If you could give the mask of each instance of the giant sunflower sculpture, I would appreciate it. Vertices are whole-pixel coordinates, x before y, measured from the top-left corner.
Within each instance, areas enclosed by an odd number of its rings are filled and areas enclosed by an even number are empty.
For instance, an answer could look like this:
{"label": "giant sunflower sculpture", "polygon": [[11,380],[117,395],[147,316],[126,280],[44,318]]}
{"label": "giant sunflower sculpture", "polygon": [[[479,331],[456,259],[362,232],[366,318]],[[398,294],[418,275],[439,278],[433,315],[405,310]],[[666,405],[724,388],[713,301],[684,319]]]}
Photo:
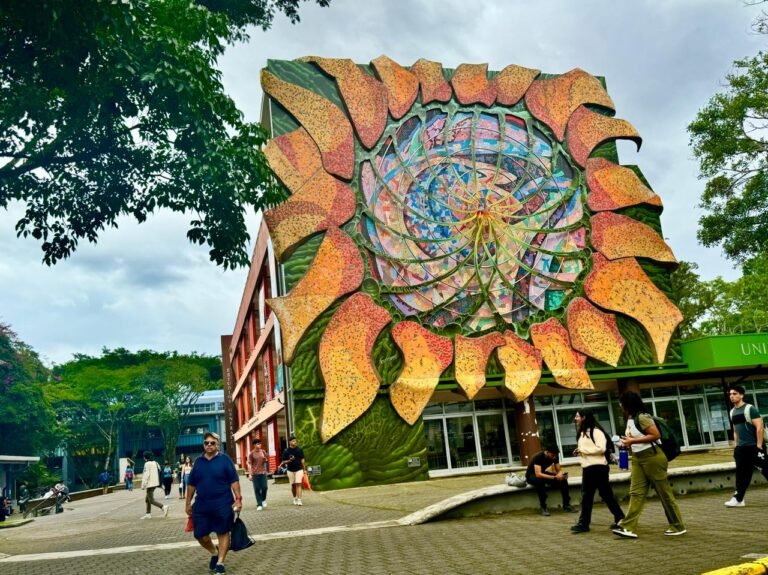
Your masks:
{"label": "giant sunflower sculpture", "polygon": [[[312,323],[337,300],[344,299],[322,334],[318,358],[326,389],[320,431],[324,443],[361,416],[371,406],[381,383],[370,352],[383,327],[395,320],[390,334],[404,356],[404,368],[390,388],[391,402],[404,421],[415,424],[445,371],[453,363],[456,382],[469,400],[484,386],[487,360],[494,352],[505,371],[504,391],[517,402],[529,397],[541,377],[542,359],[559,385],[579,390],[593,387],[584,365],[588,356],[615,367],[625,344],[612,312],[634,318],[647,332],[657,362],[663,362],[672,335],[683,316],[647,276],[635,258],[674,262],[674,255],[654,229],[617,211],[643,203],[661,207],[661,201],[632,170],[592,153],[603,143],[620,138],[642,141],[627,121],[613,118],[613,103],[598,79],[578,69],[559,76],[543,77],[539,71],[512,65],[489,75],[486,65],[460,64],[448,81],[440,63],[420,60],[408,69],[382,55],[365,68],[345,59],[304,58],[333,79],[344,105],[263,70],[263,90],[297,120],[300,128],[272,140],[265,150],[272,167],[291,194],[287,201],[264,214],[280,261],[311,235],[325,234],[308,272],[286,296],[268,300],[280,323],[286,362],[290,363],[300,340]],[[361,291],[364,280],[377,289]]]}

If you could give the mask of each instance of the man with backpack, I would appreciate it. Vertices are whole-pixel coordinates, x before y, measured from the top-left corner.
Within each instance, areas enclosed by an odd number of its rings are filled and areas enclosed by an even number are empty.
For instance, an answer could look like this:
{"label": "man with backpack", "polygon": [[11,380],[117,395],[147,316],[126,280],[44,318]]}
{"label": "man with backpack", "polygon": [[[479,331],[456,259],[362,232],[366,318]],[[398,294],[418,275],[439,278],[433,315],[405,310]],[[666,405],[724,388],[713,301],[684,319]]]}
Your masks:
{"label": "man with backpack", "polygon": [[730,419],[733,427],[735,444],[734,453],[734,458],[736,466],[735,475],[736,492],[725,504],[726,507],[745,507],[744,499],[746,491],[750,484],[753,472],[753,467],[757,467],[768,480],[768,463],[766,459],[766,448],[764,438],[764,425],[762,417],[756,407],[744,401],[745,389],[739,385],[731,385],[728,392],[733,408],[730,413]]}

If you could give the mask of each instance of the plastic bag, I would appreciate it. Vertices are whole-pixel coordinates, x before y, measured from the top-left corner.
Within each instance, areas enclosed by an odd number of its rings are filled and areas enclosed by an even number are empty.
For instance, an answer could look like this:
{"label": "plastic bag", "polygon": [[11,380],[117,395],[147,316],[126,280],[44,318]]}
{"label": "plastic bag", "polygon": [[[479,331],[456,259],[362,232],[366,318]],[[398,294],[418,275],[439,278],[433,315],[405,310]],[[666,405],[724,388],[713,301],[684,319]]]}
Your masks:
{"label": "plastic bag", "polygon": [[307,491],[311,491],[311,485],[308,476],[309,475],[305,472],[303,475],[302,480],[302,488]]}
{"label": "plastic bag", "polygon": [[527,486],[527,482],[524,476],[520,474],[510,473],[506,478],[506,485],[519,488]]}
{"label": "plastic bag", "polygon": [[235,552],[246,549],[254,544],[254,541],[249,537],[247,529],[244,523],[238,515],[237,514],[231,531],[230,550]]}
{"label": "plastic bag", "polygon": [[185,532],[193,532],[194,528],[192,516],[188,516],[187,519],[184,529]]}

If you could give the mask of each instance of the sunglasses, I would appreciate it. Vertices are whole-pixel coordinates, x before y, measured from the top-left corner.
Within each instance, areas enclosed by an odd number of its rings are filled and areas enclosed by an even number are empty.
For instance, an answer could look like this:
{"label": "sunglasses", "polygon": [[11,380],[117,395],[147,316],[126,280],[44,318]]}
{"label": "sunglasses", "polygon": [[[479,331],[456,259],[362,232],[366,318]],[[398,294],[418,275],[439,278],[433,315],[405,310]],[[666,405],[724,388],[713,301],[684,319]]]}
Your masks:
{"label": "sunglasses", "polygon": [[203,441],[204,445],[209,446],[213,446],[217,445],[217,442],[213,441]]}

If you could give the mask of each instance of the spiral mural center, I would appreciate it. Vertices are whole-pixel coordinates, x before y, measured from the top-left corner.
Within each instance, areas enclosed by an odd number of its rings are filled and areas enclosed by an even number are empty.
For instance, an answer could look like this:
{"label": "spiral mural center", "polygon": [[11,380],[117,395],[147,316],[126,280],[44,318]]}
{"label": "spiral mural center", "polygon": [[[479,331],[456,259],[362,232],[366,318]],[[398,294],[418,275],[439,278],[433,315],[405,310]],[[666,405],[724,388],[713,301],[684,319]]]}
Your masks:
{"label": "spiral mural center", "polygon": [[365,205],[360,231],[372,256],[372,267],[384,294],[405,316],[418,316],[426,324],[441,328],[453,323],[475,332],[505,324],[519,324],[537,312],[560,309],[584,267],[586,232],[583,226],[582,188],[568,159],[531,121],[514,115],[459,111],[452,114],[436,109],[407,118],[362,167],[362,187]]}

